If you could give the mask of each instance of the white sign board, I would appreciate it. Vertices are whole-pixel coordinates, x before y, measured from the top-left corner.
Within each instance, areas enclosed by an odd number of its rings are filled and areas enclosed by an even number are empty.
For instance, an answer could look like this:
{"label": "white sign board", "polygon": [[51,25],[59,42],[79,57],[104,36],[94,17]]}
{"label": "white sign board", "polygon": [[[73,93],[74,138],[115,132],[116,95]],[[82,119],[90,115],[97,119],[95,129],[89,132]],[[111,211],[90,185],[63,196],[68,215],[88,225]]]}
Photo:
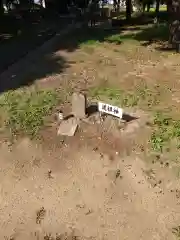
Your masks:
{"label": "white sign board", "polygon": [[116,106],[113,106],[105,103],[99,102],[98,103],[98,108],[99,112],[105,113],[115,116],[119,118],[122,118],[123,113],[123,109]]}

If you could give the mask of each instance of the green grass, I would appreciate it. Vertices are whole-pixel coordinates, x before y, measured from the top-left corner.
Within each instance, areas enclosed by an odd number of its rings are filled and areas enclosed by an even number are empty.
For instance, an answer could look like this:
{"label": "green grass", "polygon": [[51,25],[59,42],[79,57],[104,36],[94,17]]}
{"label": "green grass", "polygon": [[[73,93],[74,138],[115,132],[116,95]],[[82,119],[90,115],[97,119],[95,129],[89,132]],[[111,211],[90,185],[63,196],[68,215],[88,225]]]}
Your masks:
{"label": "green grass", "polygon": [[105,41],[112,43],[119,44],[123,43],[130,40],[142,42],[147,41],[152,41],[150,40],[157,41],[166,41],[168,38],[169,30],[167,24],[160,24],[157,26],[151,24],[146,27],[142,26],[140,27],[141,29],[136,33],[119,34],[114,34],[110,36],[105,38]]}
{"label": "green grass", "polygon": [[99,46],[100,44],[105,42],[112,43],[119,45],[126,42],[127,41],[131,41],[130,43],[144,42],[147,41],[164,41],[168,39],[169,32],[168,25],[167,23],[161,23],[157,25],[150,23],[152,24],[141,25],[141,22],[136,25],[130,28],[127,27],[129,26],[124,25],[124,28],[119,30],[115,29],[106,30],[98,28],[82,29],[78,30],[78,32],[76,32],[76,37],[74,41],[75,41],[78,46],[87,52],[91,54],[94,50],[94,47]]}
{"label": "green grass", "polygon": [[169,31],[168,26],[169,25],[161,23],[163,24],[159,24],[158,26],[150,25],[146,28],[142,30],[142,31],[138,33],[133,36],[134,39],[140,41],[157,40],[166,40],[168,39]]}
{"label": "green grass", "polygon": [[93,40],[88,40],[80,44],[80,48],[85,52],[91,55],[92,54],[94,53],[95,49],[95,48],[100,42],[97,40],[95,40],[91,39]]}
{"label": "green grass", "polygon": [[50,114],[53,108],[59,101],[58,93],[54,91],[36,91],[17,90],[13,91],[10,91],[0,96],[0,104],[1,114],[0,125],[1,129],[10,129],[10,131],[13,135],[20,132],[31,136],[35,136],[38,132],[45,122],[45,117]]}
{"label": "green grass", "polygon": [[[163,11],[161,12],[167,11],[167,7],[165,6],[160,6],[159,10],[160,12]],[[150,12],[155,12],[157,10],[154,8],[150,8]],[[146,8],[146,10],[147,10],[147,9]]]}
{"label": "green grass", "polygon": [[135,89],[127,91],[127,90],[120,89],[115,87],[101,86],[93,88],[90,89],[90,95],[95,98],[97,98],[103,100],[107,100],[112,103],[118,105],[122,107],[130,107],[141,106],[142,108],[150,110],[160,102],[160,98],[159,91],[158,87],[153,89],[147,88],[149,87],[144,84],[135,87]]}
{"label": "green grass", "polygon": [[152,147],[153,150],[162,152],[168,150],[172,141],[177,139],[178,140],[174,142],[177,142],[176,148],[179,149],[180,145],[179,146],[178,142],[180,139],[180,120],[175,120],[171,117],[168,115],[166,115],[161,112],[157,112],[154,117],[154,123],[153,121],[154,129],[154,130],[151,136],[151,140],[150,140]]}
{"label": "green grass", "polygon": [[105,38],[105,41],[112,43],[119,44],[121,44],[124,39],[122,38],[120,34],[116,34]]}
{"label": "green grass", "polygon": [[127,91],[113,87],[104,87],[100,86],[95,88],[90,89],[90,95],[94,98],[103,101],[109,102],[110,104],[114,104],[120,107],[137,107],[145,110],[152,114],[154,119],[151,125],[152,127],[152,134],[150,139],[150,143],[153,151],[163,152],[168,150],[172,141],[177,142],[176,149],[180,149],[180,144],[177,143],[180,139],[180,120],[176,120],[171,117],[171,111],[167,109],[166,111],[164,108],[164,112],[167,111],[167,114],[163,113],[157,108],[160,107],[161,99],[161,94],[164,89],[160,89],[160,86],[158,85],[151,89],[151,88],[147,86],[142,84],[142,85],[136,87],[131,91]]}
{"label": "green grass", "polygon": [[98,32],[96,30],[92,31],[87,34],[87,39],[84,39],[82,43],[80,43],[80,47],[84,49],[87,48],[91,48],[91,52],[92,51],[92,47],[96,47],[98,45],[103,42],[113,43],[114,44],[119,45],[126,42],[131,42],[131,44],[139,42],[154,41],[165,41],[168,39],[169,31],[167,24],[162,23],[158,25],[150,24],[146,26],[136,26],[140,29],[136,31],[138,32],[132,32],[132,33],[128,31],[128,33],[124,32],[125,33],[116,33],[112,31],[107,34],[107,33],[102,31],[102,30]]}
{"label": "green grass", "polygon": [[87,46],[95,45],[99,43],[99,41],[94,39],[89,39],[91,40],[88,40],[81,44],[80,46],[83,47],[89,45]]}

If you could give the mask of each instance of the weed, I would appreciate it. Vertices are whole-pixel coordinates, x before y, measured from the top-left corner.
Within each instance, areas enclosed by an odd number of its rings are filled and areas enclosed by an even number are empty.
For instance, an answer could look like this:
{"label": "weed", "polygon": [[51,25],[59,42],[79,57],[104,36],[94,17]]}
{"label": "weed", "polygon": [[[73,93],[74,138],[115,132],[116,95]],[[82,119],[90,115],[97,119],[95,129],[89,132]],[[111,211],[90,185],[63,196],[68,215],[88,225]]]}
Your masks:
{"label": "weed", "polygon": [[80,48],[83,48],[83,51],[89,54],[93,54],[95,50],[94,47],[95,46],[100,43],[98,42],[100,41],[96,40],[91,39],[93,40],[88,40],[81,44],[80,43]]}
{"label": "weed", "polygon": [[180,178],[180,167],[177,165],[176,165],[173,170],[174,170],[175,174],[178,179]]}
{"label": "weed", "polygon": [[43,207],[39,209],[36,213],[36,223],[39,224],[40,224],[43,219],[44,219],[46,212],[45,208]]}
{"label": "weed", "polygon": [[99,43],[99,41],[98,40],[90,39],[92,40],[88,40],[81,44],[81,46],[86,46],[89,45],[87,46],[91,45],[95,45]]}
{"label": "weed", "polygon": [[149,179],[154,179],[154,177],[155,173],[153,169],[147,169],[149,170],[144,170],[145,176],[146,174]]}
{"label": "weed", "polygon": [[[165,148],[168,149],[167,147],[173,139],[178,139],[180,136],[180,121],[178,120],[174,120],[170,117],[159,112],[158,111],[155,115],[154,120],[154,130],[152,133],[150,143],[151,141],[152,148],[153,150],[162,152]],[[177,144],[177,150],[179,147],[178,142]]]}
{"label": "weed", "polygon": [[119,176],[122,180],[121,172],[120,169],[117,169],[115,178],[117,179]]}
{"label": "weed", "polygon": [[69,235],[70,234],[64,233],[62,234],[55,234],[57,235],[53,237],[53,235],[51,234],[45,234],[44,236],[44,240],[66,240],[64,239],[68,240],[67,239],[71,240],[75,240],[80,239],[78,237],[73,234],[73,233]]}
{"label": "weed", "polygon": [[116,88],[102,87],[94,87],[96,88],[91,88],[90,90],[90,94],[92,97],[96,97],[98,98],[105,97],[110,99],[108,100],[119,100],[121,98],[122,92],[121,90]]}
{"label": "weed", "polygon": [[53,179],[52,172],[53,171],[49,170],[48,171],[47,175],[48,179]]}
{"label": "weed", "polygon": [[180,190],[178,189],[176,189],[176,198],[178,198],[179,200],[180,196]]}
{"label": "weed", "polygon": [[114,43],[118,45],[121,44],[122,40],[120,35],[118,34],[114,34],[116,35],[113,35],[109,37],[108,37],[105,39],[107,42]]}
{"label": "weed", "polygon": [[102,86],[104,87],[99,86],[101,87],[98,87],[90,89],[90,95],[99,99],[103,99],[101,100],[107,99],[111,101],[113,103],[119,105],[121,105],[121,107],[133,107],[143,103],[143,102],[151,99],[151,104],[152,106],[154,101],[151,98],[155,97],[150,93],[150,91],[149,89],[149,94],[146,86],[140,86],[135,89],[134,92],[130,91],[126,91],[118,88],[112,87]]}
{"label": "weed", "polygon": [[56,234],[56,236],[55,240],[63,240],[63,235],[61,234]]}
{"label": "weed", "polygon": [[172,233],[178,238],[176,239],[180,239],[180,226],[178,226],[172,229]]}
{"label": "weed", "polygon": [[33,92],[22,90],[17,90],[15,91],[10,91],[4,94],[0,98],[0,102],[1,114],[4,116],[1,118],[0,125],[2,127],[8,127],[13,135],[18,132],[22,132],[29,135],[34,136],[36,135],[40,128],[40,127],[44,125],[44,118],[50,113],[52,109],[57,103],[59,99],[58,98],[57,92],[47,91],[43,91]]}
{"label": "weed", "polygon": [[151,141],[150,139],[151,145],[153,150],[162,152],[163,146],[164,146],[164,142],[163,135],[160,133],[153,132],[151,136]]}
{"label": "weed", "polygon": [[137,94],[128,93],[126,94],[124,94],[124,96],[121,102],[122,102],[122,106],[127,107],[133,107],[138,105],[139,101],[139,96],[135,95]]}
{"label": "weed", "polygon": [[51,234],[47,234],[44,236],[44,240],[54,240],[54,239]]}
{"label": "weed", "polygon": [[4,239],[5,240],[15,240],[15,237],[12,236],[10,237],[5,236]]}

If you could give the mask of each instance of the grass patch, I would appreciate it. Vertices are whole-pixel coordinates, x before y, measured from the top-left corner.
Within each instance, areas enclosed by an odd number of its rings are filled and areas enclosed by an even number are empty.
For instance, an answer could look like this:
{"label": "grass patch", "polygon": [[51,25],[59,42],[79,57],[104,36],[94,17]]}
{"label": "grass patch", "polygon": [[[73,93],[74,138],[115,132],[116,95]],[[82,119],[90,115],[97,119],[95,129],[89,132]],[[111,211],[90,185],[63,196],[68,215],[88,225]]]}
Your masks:
{"label": "grass patch", "polygon": [[1,112],[0,127],[4,129],[5,128],[9,128],[13,135],[19,132],[33,136],[37,134],[40,128],[44,125],[44,121],[46,116],[51,113],[52,109],[59,101],[57,92],[53,91],[40,91],[34,92],[36,91],[14,90],[16,91],[10,91],[0,96],[0,106]]}
{"label": "grass patch", "polygon": [[94,39],[91,39],[86,41],[80,45],[82,47],[87,46],[91,46],[95,45],[99,43],[99,41]]}
{"label": "grass patch", "polygon": [[94,31],[91,36],[90,33],[88,33],[87,38],[88,38],[90,39],[86,39],[84,42],[80,43],[79,47],[83,49],[83,51],[87,52],[85,53],[93,54],[95,49],[93,48],[100,44],[100,41],[98,39],[93,39],[93,37],[95,38]]}
{"label": "grass patch", "polygon": [[137,42],[137,41],[141,42],[148,41],[164,41],[168,40],[169,32],[169,30],[167,24],[163,24],[163,23],[156,26],[153,24],[148,25],[147,27],[142,26],[139,28],[142,28],[135,33],[116,34],[114,34],[105,38],[105,41],[112,43],[114,43],[118,45],[125,42],[126,41],[133,41]]}
{"label": "grass patch", "polygon": [[[167,11],[167,6],[160,6],[159,11],[162,12],[160,11],[164,12]],[[151,9],[150,7],[150,12],[155,12],[156,10],[153,6]],[[147,8],[146,9],[147,11]]]}
{"label": "grass patch", "polygon": [[106,41],[110,43],[114,43],[118,45],[119,44],[121,44],[123,40],[121,36],[119,35],[121,34],[116,34],[111,36],[110,36],[105,39]]}
{"label": "grass patch", "polygon": [[154,130],[151,136],[151,141],[150,139],[151,145],[153,150],[162,152],[169,149],[170,145],[173,140],[176,144],[176,148],[180,149],[180,146],[178,142],[180,137],[180,120],[175,120],[168,116],[161,113],[162,112],[157,112],[155,115],[153,124],[154,128]]}
{"label": "grass patch", "polygon": [[149,89],[146,85],[143,84],[138,86],[135,89],[131,90],[123,90],[115,87],[111,87],[105,86],[103,87],[101,86],[93,88],[90,89],[90,94],[93,98],[97,98],[101,100],[107,100],[111,103],[116,104],[119,106],[124,107],[130,107],[141,106],[141,107],[149,110],[151,109],[160,102],[159,97],[159,92],[158,88],[153,89]]}
{"label": "grass patch", "polygon": [[137,23],[138,24],[134,25],[129,28],[128,26],[124,25],[122,29],[108,29],[110,30],[92,28],[88,29],[82,29],[76,32],[76,39],[74,40],[74,44],[84,49],[88,48],[89,52],[91,52],[94,47],[100,45],[100,44],[105,42],[112,43],[119,45],[126,42],[127,41],[131,41],[131,43],[134,43],[148,41],[164,41],[168,39],[169,33],[168,24],[166,23],[161,23],[157,25],[150,23],[152,24],[141,25]]}
{"label": "grass patch", "polygon": [[147,41],[152,40],[156,41],[158,40],[163,41],[168,40],[169,32],[168,26],[166,22],[166,24],[162,23],[157,26],[153,25],[149,25],[148,27],[144,29],[140,32],[134,35],[136,36],[132,37],[136,40],[141,41]]}
{"label": "grass patch", "polygon": [[[163,113],[157,109],[161,109],[161,99],[162,89],[157,85],[152,89],[147,86],[143,84],[130,91],[120,89],[113,87],[99,87],[90,89],[90,94],[92,97],[102,101],[108,102],[112,104],[116,105],[120,107],[137,107],[145,110],[152,113],[154,117],[153,123],[151,124],[152,128],[152,134],[150,140],[151,147],[153,151],[163,152],[168,150],[172,146],[179,150],[180,146],[180,143],[178,143],[180,136],[180,120],[176,120],[171,117],[171,110],[167,110],[167,114],[163,114]],[[164,95],[167,97],[167,94]]]}

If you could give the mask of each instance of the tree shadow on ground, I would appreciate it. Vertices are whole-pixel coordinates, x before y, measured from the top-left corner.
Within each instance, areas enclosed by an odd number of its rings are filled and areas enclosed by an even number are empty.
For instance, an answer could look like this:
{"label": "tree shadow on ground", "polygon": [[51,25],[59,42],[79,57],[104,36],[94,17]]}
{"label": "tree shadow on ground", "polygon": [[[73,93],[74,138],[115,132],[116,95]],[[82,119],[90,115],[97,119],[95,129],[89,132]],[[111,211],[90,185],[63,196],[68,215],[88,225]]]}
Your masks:
{"label": "tree shadow on ground", "polygon": [[[151,26],[145,29],[141,30],[141,27],[144,23],[145,22],[137,20],[137,21],[134,20],[130,23],[123,20],[123,24],[119,24],[122,26],[113,27],[104,25],[104,22],[99,26],[93,27],[91,28],[86,26],[79,28],[74,28],[70,33],[63,36],[60,35],[61,29],[66,29],[68,25],[68,21],[64,20],[63,21],[59,20],[60,21],[59,28],[57,23],[56,26],[52,34],[50,27],[50,34],[44,34],[44,38],[41,38],[41,41],[36,39],[37,43],[33,44],[33,48],[37,47],[50,38],[55,35],[57,35],[55,39],[46,47],[42,50],[35,56],[28,56],[24,62],[23,58],[17,66],[13,67],[7,72],[7,71],[0,75],[0,92],[7,91],[11,89],[16,89],[23,86],[28,86],[32,84],[36,81],[54,75],[62,73],[66,68],[70,67],[71,63],[61,54],[60,50],[72,52],[79,48],[83,44],[89,44],[92,42],[103,42],[105,41],[114,42],[117,44],[121,44],[121,42],[129,38],[138,40],[139,41],[149,41],[155,37],[163,36],[163,40],[166,35],[163,35],[166,27],[162,28]],[[0,57],[1,55],[0,66],[2,67],[7,58],[8,60],[12,60],[14,55],[17,62],[17,56],[14,51],[20,51],[21,53],[19,57],[25,56],[32,48],[28,45],[33,42],[32,35],[33,34],[29,34],[29,39],[26,38],[19,42],[12,43],[11,47],[7,43],[6,50],[8,47],[8,51],[3,50],[5,48],[0,48]],[[128,26],[130,31],[138,30],[138,33],[134,34],[130,34],[121,36],[121,33],[126,26]],[[136,26],[133,22],[140,22],[141,26]],[[7,67],[15,61],[10,62],[5,66]],[[41,36],[41,33],[37,31],[36,38],[40,34]],[[26,51],[22,54],[25,45]],[[27,31],[31,32],[31,29],[26,29],[26,33]],[[13,52],[8,56],[7,52]],[[112,39],[115,38],[115,41]]]}
{"label": "tree shadow on ground", "polygon": [[[51,43],[51,39],[47,47],[43,47],[43,50],[40,50],[40,53],[37,54],[35,53],[28,55],[20,60],[18,65],[16,64],[9,69],[9,71],[4,71],[0,76],[0,91],[1,93],[9,90],[16,89],[23,86],[28,86],[32,84],[36,81],[54,75],[62,73],[66,68],[70,67],[71,63],[67,61],[65,57],[61,55],[61,50],[69,52],[72,52],[79,48],[82,44],[87,42],[94,41],[103,42],[107,37],[120,32],[120,29],[104,29],[100,27],[90,28],[85,27],[83,28],[75,28],[68,34],[61,36],[61,31],[55,34],[56,38]],[[19,49],[22,47],[17,44],[17,48]],[[3,62],[3,58],[1,58],[0,62]],[[1,48],[0,50],[0,56],[1,54]],[[16,47],[16,43],[14,47]]]}
{"label": "tree shadow on ground", "polygon": [[146,42],[142,44],[145,45],[145,46],[157,41],[167,41],[168,39],[168,26],[164,24],[159,24],[161,25],[151,25],[145,28],[146,29],[142,29],[138,32],[133,34],[128,34],[123,36],[124,39],[134,39],[141,42]]}
{"label": "tree shadow on ground", "polygon": [[[154,48],[159,51],[171,51],[175,50],[172,48],[168,48],[169,30],[169,28],[167,24],[163,23],[159,24],[149,24],[149,25],[142,28],[142,26],[134,28],[123,28],[124,33],[115,35],[110,38],[111,42],[124,42],[128,40],[135,40],[141,43],[141,45],[147,47],[153,44],[155,44],[158,46]],[[132,34],[131,32],[132,30]]]}
{"label": "tree shadow on ground", "polygon": [[[122,24],[121,30],[125,32],[125,34],[120,34],[112,37],[111,41],[113,42],[119,41],[123,42],[127,40],[135,40],[140,42],[144,46],[148,46],[157,42],[159,46],[155,49],[160,51],[171,50],[165,46],[168,44],[166,44],[169,38],[169,30],[168,19],[168,15],[166,11],[162,11],[161,13],[160,11],[157,17],[155,12],[146,13],[145,15],[141,15],[134,17],[130,23],[126,23]],[[155,19],[158,22],[154,23]]]}
{"label": "tree shadow on ground", "polygon": [[17,13],[6,15],[1,19],[0,32],[0,72],[1,72],[7,69],[9,65],[11,65],[17,61],[18,59],[23,57],[30,51],[39,46],[51,38],[56,34],[57,29],[63,28],[65,20],[57,18],[57,16],[53,17],[48,15],[44,18],[45,12],[36,11],[32,13],[27,11],[22,13]]}

